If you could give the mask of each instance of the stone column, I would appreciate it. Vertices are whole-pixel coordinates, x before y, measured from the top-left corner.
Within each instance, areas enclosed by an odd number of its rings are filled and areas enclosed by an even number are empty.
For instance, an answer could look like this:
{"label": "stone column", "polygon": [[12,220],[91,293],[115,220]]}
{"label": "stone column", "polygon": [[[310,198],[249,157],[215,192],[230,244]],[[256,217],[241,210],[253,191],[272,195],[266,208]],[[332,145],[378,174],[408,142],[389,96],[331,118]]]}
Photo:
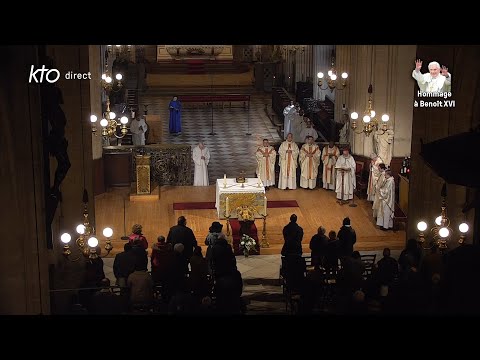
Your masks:
{"label": "stone column", "polygon": [[[330,99],[335,100],[335,95],[329,89],[325,90],[322,90],[317,86],[318,80],[317,76],[318,72],[323,72],[326,77],[328,71],[331,67],[331,56],[332,50],[336,50],[334,45],[313,45],[313,66],[312,73],[314,88],[314,98],[322,101],[325,100],[325,95],[329,94],[328,95]],[[326,87],[325,80],[323,87]]]}

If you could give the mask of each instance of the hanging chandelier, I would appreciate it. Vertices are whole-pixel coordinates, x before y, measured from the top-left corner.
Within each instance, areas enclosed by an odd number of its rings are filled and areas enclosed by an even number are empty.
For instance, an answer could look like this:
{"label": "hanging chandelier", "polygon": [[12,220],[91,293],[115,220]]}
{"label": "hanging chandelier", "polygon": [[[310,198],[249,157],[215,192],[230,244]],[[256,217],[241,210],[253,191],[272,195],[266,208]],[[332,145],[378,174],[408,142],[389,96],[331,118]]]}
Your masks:
{"label": "hanging chandelier", "polygon": [[[426,237],[424,232],[428,229],[428,224],[423,220],[417,223],[417,228],[419,232],[419,242],[424,249],[428,249],[436,245],[441,251],[445,251],[448,247],[448,242],[453,233],[450,220],[447,215],[447,205],[446,200],[447,194],[446,187],[446,183],[444,183],[441,193],[442,200],[441,205],[441,213],[435,220],[435,225],[430,229],[431,239],[429,243],[426,242]],[[460,234],[458,242],[461,245],[465,243],[466,235],[469,229],[469,225],[465,222],[461,222],[458,227]]]}
{"label": "hanging chandelier", "polygon": [[317,76],[318,80],[317,84],[320,90],[325,90],[330,89],[330,91],[337,90],[343,90],[347,85],[348,73],[342,71],[341,78],[341,87],[339,86],[338,81],[339,80],[335,66],[336,59],[334,50],[332,50],[331,57],[331,69],[327,72],[328,78],[326,81],[327,86],[323,88],[324,82],[324,77],[325,77],[323,72],[318,72]]}
{"label": "hanging chandelier", "polygon": [[352,119],[351,128],[358,134],[364,133],[368,137],[373,131],[377,131],[380,129],[385,133],[388,129],[387,124],[390,118],[388,114],[383,114],[381,117],[381,123],[376,117],[376,113],[373,107],[373,97],[372,99],[373,87],[371,83],[368,88],[368,99],[365,110],[364,110],[362,119],[363,125],[363,129],[359,132],[355,131],[357,128],[357,119],[359,118],[359,114],[356,112],[352,112],[350,117]]}

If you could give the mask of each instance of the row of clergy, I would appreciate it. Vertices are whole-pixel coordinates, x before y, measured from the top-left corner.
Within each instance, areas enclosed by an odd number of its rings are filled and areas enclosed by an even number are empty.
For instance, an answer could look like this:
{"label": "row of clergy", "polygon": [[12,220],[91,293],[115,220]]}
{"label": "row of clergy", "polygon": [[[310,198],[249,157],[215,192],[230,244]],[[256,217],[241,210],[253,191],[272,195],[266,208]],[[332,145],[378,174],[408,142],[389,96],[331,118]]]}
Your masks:
{"label": "row of clergy", "polygon": [[[300,187],[313,190],[316,186],[319,167],[321,161],[323,164],[323,174],[322,176],[323,188],[336,191],[339,199],[347,200],[353,198],[353,192],[356,186],[355,179],[355,172],[356,164],[354,159],[350,154],[348,148],[343,149],[343,154],[341,157],[339,148],[331,142],[321,150],[314,140],[312,136],[307,136],[307,142],[299,149],[297,145],[293,140],[293,135],[289,133],[286,140],[281,144],[278,151],[280,171],[278,188],[283,189],[296,189],[297,179],[296,170],[299,165],[301,170],[300,181]],[[270,146],[268,140],[264,138],[262,146],[258,147],[256,152],[257,166],[257,175],[267,187],[275,185],[275,163],[277,154],[274,148]]]}

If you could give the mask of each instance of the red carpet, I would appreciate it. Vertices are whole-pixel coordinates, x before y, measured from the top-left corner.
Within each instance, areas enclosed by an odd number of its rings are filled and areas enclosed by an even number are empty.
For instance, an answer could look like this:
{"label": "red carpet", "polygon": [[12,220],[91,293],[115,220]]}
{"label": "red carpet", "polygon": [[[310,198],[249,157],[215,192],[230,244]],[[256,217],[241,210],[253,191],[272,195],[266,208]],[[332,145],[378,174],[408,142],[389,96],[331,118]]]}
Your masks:
{"label": "red carpet", "polygon": [[[188,202],[184,203],[173,203],[173,210],[196,210],[211,209],[215,209],[215,202]],[[282,201],[267,201],[267,208],[282,208],[295,207],[299,207],[296,200],[286,200]]]}

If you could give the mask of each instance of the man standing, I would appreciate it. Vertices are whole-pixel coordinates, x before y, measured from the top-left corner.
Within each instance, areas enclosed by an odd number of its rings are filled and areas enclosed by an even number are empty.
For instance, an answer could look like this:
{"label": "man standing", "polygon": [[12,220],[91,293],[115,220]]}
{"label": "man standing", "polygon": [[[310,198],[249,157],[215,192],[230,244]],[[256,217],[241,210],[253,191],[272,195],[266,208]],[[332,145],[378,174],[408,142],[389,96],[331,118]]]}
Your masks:
{"label": "man standing", "polygon": [[416,67],[412,73],[412,77],[416,80],[419,87],[422,92],[447,92],[451,91],[451,81],[452,77],[448,70],[445,66],[440,67],[439,63],[435,61],[428,64],[429,73],[422,74],[420,71],[422,66],[422,61],[418,59],[415,61]]}
{"label": "man standing", "polygon": [[287,140],[282,143],[279,149],[280,174],[279,181],[279,189],[285,189],[287,188],[292,189],[296,189],[296,175],[297,161],[299,153],[299,149],[297,145],[293,140],[293,136],[291,132],[287,136]]}
{"label": "man standing", "polygon": [[377,214],[377,224],[381,230],[387,230],[393,227],[393,221],[395,205],[395,186],[394,179],[391,173],[391,170],[385,170],[385,181],[384,185],[380,189],[380,201],[379,208]]}
{"label": "man standing", "polygon": [[193,149],[192,157],[195,164],[194,179],[194,186],[209,186],[208,170],[207,166],[208,166],[210,158],[210,154],[209,150],[201,140]]}
{"label": "man standing", "polygon": [[283,228],[284,244],[281,251],[281,256],[297,255],[302,256],[302,247],[301,243],[303,239],[304,232],[302,227],[297,224],[297,216],[293,213],[290,218],[290,223]]}
{"label": "man standing", "polygon": [[384,186],[385,180],[385,173],[386,167],[384,163],[380,163],[379,165],[380,175],[374,188],[374,199],[372,207],[373,213],[373,218],[376,219],[377,217],[378,210],[380,205],[380,188]]}
{"label": "man standing", "polygon": [[197,241],[193,232],[190,228],[186,226],[187,221],[184,216],[180,216],[176,226],[171,227],[167,237],[167,243],[172,244],[173,248],[177,243],[182,243],[184,247],[182,254],[187,265],[188,265],[190,258],[193,254],[194,249],[197,245]]}
{"label": "man standing", "polygon": [[181,104],[178,100],[177,96],[174,96],[172,100],[170,101],[169,106],[170,115],[169,118],[169,132],[175,136],[180,134],[181,132]]}
{"label": "man standing", "polygon": [[299,160],[301,168],[301,172],[300,187],[305,188],[313,189],[316,187],[316,183],[318,174],[318,169],[320,162],[320,150],[317,144],[314,144],[314,140],[312,136],[307,136],[307,143],[302,146],[299,157]]}
{"label": "man standing", "polygon": [[143,117],[142,118],[136,117],[132,122],[130,126],[130,130],[132,134],[132,139],[133,145],[137,146],[141,146],[145,145],[145,143],[146,139],[145,134],[148,129],[148,127]]}
{"label": "man standing", "polygon": [[257,162],[257,168],[256,172],[257,176],[261,179],[265,187],[275,185],[275,170],[276,152],[274,148],[269,145],[268,139],[263,139],[263,146],[259,147],[255,153]]}
{"label": "man standing", "polygon": [[338,240],[339,242],[338,247],[338,251],[339,257],[352,256],[354,244],[356,243],[356,234],[355,230],[351,226],[351,222],[349,217],[345,217],[343,221],[343,225],[340,229],[338,233]]}
{"label": "man standing", "polygon": [[323,172],[322,176],[323,188],[329,190],[335,190],[335,165],[337,160],[340,155],[339,149],[335,146],[333,141],[330,141],[328,147],[326,146],[324,147],[322,152]]}
{"label": "man standing", "polygon": [[283,113],[284,117],[284,138],[285,140],[290,132],[291,134],[292,128],[292,123],[295,117],[296,111],[293,101],[290,101],[290,105],[287,105],[284,109]]}
{"label": "man standing", "polygon": [[354,158],[350,155],[348,146],[343,149],[343,155],[338,158],[335,165],[336,173],[336,192],[337,198],[341,204],[353,198],[354,191],[356,187],[356,183],[355,174],[356,164]]}
{"label": "man standing", "polygon": [[370,155],[371,159],[369,177],[367,191],[367,200],[373,202],[375,198],[374,196],[376,184],[380,176],[380,171],[379,164],[384,162],[383,161],[377,154],[373,153]]}
{"label": "man standing", "polygon": [[309,136],[312,136],[314,141],[316,141],[318,137],[318,134],[316,130],[312,127],[312,123],[310,119],[308,118],[306,118],[306,128],[303,129],[300,134],[301,142],[306,142],[306,138]]}

